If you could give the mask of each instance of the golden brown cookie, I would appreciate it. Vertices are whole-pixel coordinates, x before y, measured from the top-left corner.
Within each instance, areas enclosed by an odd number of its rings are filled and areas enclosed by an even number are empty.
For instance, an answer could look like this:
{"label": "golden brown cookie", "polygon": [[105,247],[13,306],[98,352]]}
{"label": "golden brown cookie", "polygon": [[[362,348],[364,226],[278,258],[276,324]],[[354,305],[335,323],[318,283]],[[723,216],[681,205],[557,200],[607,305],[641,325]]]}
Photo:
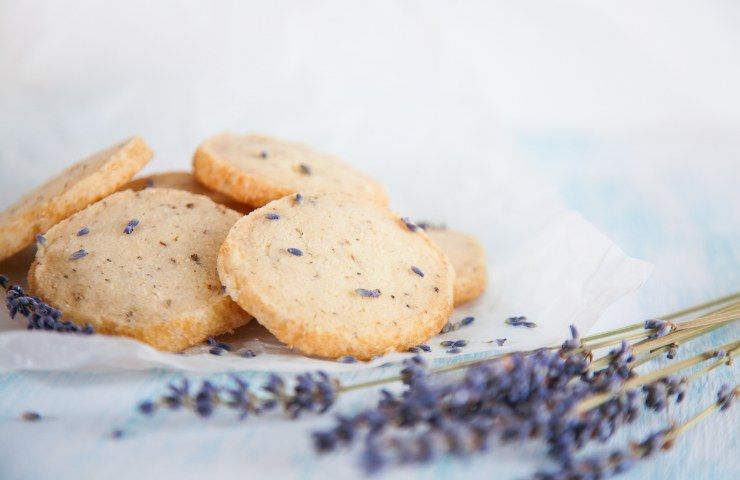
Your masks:
{"label": "golden brown cookie", "polygon": [[487,281],[487,271],[485,251],[483,247],[475,237],[457,231],[432,227],[425,227],[425,231],[432,240],[439,245],[449,258],[455,271],[456,276],[454,286],[454,300],[455,306],[468,302],[477,298],[482,294],[486,287]]}
{"label": "golden brown cookie", "polygon": [[387,196],[381,185],[333,156],[313,150],[301,144],[285,141],[262,135],[247,134],[241,135],[226,133],[209,138],[200,145],[194,156],[194,172],[199,181],[210,188],[223,193],[240,202],[260,206],[289,194],[312,192],[316,193],[339,192],[366,199],[383,205],[387,205]]}
{"label": "golden brown cookie", "polygon": [[0,260],[7,258],[33,243],[35,236],[44,232],[57,223],[118,189],[132,178],[152,158],[152,152],[141,138],[133,137],[76,163],[24,196],[0,214]]}
{"label": "golden brown cookie", "polygon": [[307,354],[333,358],[349,355],[364,359],[417,345],[439,332],[452,311],[454,272],[445,254],[420,228],[407,223],[385,207],[341,194],[292,195],[274,201],[242,218],[231,230],[220,251],[218,259],[219,275],[229,295],[281,341]]}
{"label": "golden brown cookie", "polygon": [[67,317],[81,324],[89,323],[100,333],[133,337],[161,350],[178,351],[245,324],[252,318],[224,293],[216,271],[216,260],[219,248],[233,224],[240,218],[240,214],[215,203],[206,197],[172,189],[147,189],[139,192],[128,190],[116,193],[88,207],[51,228],[39,248],[29,275],[29,284],[33,293],[65,313]]}
{"label": "golden brown cookie", "polygon": [[198,182],[194,175],[188,172],[180,171],[173,171],[154,174],[134,179],[122,187],[122,189],[130,189],[138,191],[148,188],[170,188],[207,196],[215,202],[223,205],[233,210],[246,214],[255,209],[249,205],[235,201],[226,195],[208,188]]}

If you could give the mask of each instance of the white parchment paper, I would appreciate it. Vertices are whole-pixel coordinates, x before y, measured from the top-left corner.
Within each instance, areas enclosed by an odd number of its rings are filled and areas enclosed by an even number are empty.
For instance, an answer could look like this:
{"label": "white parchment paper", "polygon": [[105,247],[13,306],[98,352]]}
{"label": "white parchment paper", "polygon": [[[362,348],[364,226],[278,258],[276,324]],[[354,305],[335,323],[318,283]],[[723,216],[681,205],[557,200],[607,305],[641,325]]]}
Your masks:
{"label": "white parchment paper", "polygon": [[[628,257],[611,241],[576,213],[563,211],[533,226],[525,241],[502,241],[512,247],[489,253],[489,288],[482,298],[455,311],[450,321],[457,322],[469,315],[477,319],[470,325],[428,340],[433,351],[422,354],[429,359],[452,356],[439,343],[444,340],[466,339],[468,344],[459,355],[534,348],[562,340],[568,333],[568,324],[574,324],[582,331],[587,331],[605,308],[624,295],[638,288],[646,279],[652,268],[644,262]],[[110,370],[162,368],[206,372],[254,370],[293,372],[318,369],[334,372],[360,369],[377,366],[404,358],[409,353],[393,353],[368,362],[349,364],[307,357],[284,346],[255,322],[222,339],[239,349],[248,348],[258,354],[253,358],[244,358],[234,353],[221,356],[209,355],[207,346],[194,347],[182,354],[164,353],[131,339],[101,335],[88,336],[24,330],[25,322],[22,316],[12,321],[4,311],[0,336],[0,370]],[[33,253],[27,252],[6,266],[13,279],[22,278]],[[513,327],[505,323],[506,317],[522,314],[537,324],[536,328]],[[506,342],[500,348],[495,340],[505,338]],[[509,230],[501,228],[501,235],[505,236]],[[489,222],[497,223],[497,219],[488,217]],[[520,234],[522,228],[510,230]]]}

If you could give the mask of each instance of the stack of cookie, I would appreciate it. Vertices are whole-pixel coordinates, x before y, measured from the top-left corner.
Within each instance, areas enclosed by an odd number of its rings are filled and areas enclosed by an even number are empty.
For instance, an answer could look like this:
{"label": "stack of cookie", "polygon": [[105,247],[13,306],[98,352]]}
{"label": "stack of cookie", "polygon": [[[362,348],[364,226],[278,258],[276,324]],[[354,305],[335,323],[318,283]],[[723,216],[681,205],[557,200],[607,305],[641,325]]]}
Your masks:
{"label": "stack of cookie", "polygon": [[415,346],[441,331],[456,305],[478,297],[487,283],[483,248],[473,237],[443,228],[420,226],[390,211],[383,186],[334,157],[297,144],[259,135],[220,134],[203,142],[194,155],[193,172],[169,172],[131,180],[153,155],[142,139],[135,137],[80,161],[0,213],[0,261],[36,241],[37,253],[28,275],[31,291],[79,324],[90,323],[98,333],[133,337],[164,351],[178,351],[256,320],[286,344],[306,354],[330,358],[352,356],[363,359]]}

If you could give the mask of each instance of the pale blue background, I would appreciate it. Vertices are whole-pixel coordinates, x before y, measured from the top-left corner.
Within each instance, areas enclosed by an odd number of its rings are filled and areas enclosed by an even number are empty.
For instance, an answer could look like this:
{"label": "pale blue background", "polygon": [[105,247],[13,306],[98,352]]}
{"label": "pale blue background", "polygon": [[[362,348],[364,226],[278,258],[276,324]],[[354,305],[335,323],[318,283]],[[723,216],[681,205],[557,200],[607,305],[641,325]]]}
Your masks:
{"label": "pale blue background", "polygon": [[[664,313],[740,289],[740,61],[740,6],[734,1],[405,1],[354,2],[233,1],[3,2],[0,7],[0,208],[70,161],[136,131],[158,151],[152,169],[185,168],[199,140],[220,130],[261,131],[299,140],[339,154],[385,182],[397,208],[455,225],[457,211],[479,209],[485,198],[472,202],[463,193],[486,182],[471,166],[522,167],[541,185],[531,196],[560,198],[621,245],[628,254],[654,263],[656,272],[639,292],[608,309],[596,330]],[[133,410],[138,401],[159,392],[174,375],[154,372],[109,374],[17,373],[0,378],[0,479],[283,477],[296,479],[347,478],[357,474],[352,455],[317,460],[309,448],[308,431],[328,423],[326,418],[309,418],[294,423],[264,418],[235,426],[228,415],[205,423],[186,415],[162,416],[143,422]],[[643,464],[623,478],[726,479],[739,477],[738,408],[703,422],[665,455]],[[465,462],[442,460],[426,468],[393,471],[388,478],[520,478],[536,468],[509,449]],[[693,387],[686,403],[663,414],[646,416],[626,436],[636,439],[671,420],[682,421],[713,399],[719,384],[737,380],[737,368],[723,368]],[[681,356],[737,337],[737,326],[691,345]],[[26,424],[17,418],[24,409],[42,412],[46,421]],[[108,439],[109,431],[122,426],[131,434],[119,443]],[[346,397],[339,408],[360,408],[365,396]],[[467,184],[455,170],[469,169]],[[456,225],[475,232],[475,222]]]}

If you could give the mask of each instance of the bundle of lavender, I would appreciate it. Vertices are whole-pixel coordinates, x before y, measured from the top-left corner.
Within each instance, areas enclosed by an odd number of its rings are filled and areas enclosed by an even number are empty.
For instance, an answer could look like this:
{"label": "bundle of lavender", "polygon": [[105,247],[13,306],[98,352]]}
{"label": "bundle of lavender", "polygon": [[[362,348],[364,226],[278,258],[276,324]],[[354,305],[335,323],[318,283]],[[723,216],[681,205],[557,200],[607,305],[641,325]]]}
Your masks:
{"label": "bundle of lavender", "polygon": [[[691,419],[681,424],[670,424],[643,439],[615,449],[602,456],[587,456],[581,452],[592,443],[607,443],[620,429],[636,421],[641,411],[661,412],[672,402],[682,403],[688,385],[723,365],[729,365],[740,347],[739,339],[651,371],[642,371],[661,355],[673,360],[683,344],[740,320],[740,292],[657,318],[584,338],[571,326],[571,337],[559,345],[528,351],[430,366],[418,354],[404,361],[399,374],[372,381],[347,385],[323,372],[307,373],[290,380],[271,373],[262,387],[254,388],[241,376],[233,375],[223,385],[207,379],[194,386],[186,379],[171,385],[158,399],[142,401],[137,408],[147,417],[160,410],[189,410],[206,419],[218,409],[234,410],[240,419],[282,410],[293,418],[307,412],[329,413],[339,395],[386,385],[400,384],[400,391],[381,390],[375,405],[359,412],[336,415],[333,425],[312,434],[316,452],[325,454],[354,446],[358,447],[361,467],[370,474],[397,465],[428,462],[440,456],[467,457],[486,453],[495,443],[528,442],[542,443],[553,465],[550,470],[535,473],[532,478],[542,480],[588,479],[607,478],[628,470],[634,463],[671,447],[677,438],[713,412],[729,409],[740,387],[724,384]],[[61,314],[0,277],[0,284],[7,289],[6,303],[13,316],[18,313],[28,318],[29,328],[88,334],[87,329],[73,328],[59,321]],[[117,429],[112,436],[119,438],[126,433]]]}
{"label": "bundle of lavender", "polygon": [[[312,434],[316,451],[325,454],[358,445],[361,466],[370,474],[396,465],[428,462],[440,456],[466,457],[487,452],[496,442],[541,442],[553,464],[551,470],[534,473],[533,478],[543,480],[606,478],[628,470],[635,462],[671,447],[676,439],[711,413],[729,409],[738,391],[738,385],[723,385],[690,420],[682,424],[670,424],[646,438],[618,448],[603,456],[585,456],[582,452],[591,442],[606,443],[623,427],[634,422],[642,410],[661,412],[672,402],[683,402],[687,385],[719,367],[730,363],[740,347],[740,339],[645,373],[641,371],[660,355],[673,359],[679,346],[740,319],[740,293],[671,314],[584,338],[571,326],[571,336],[562,345],[431,367],[418,354],[403,362],[399,375],[368,382],[346,385],[322,372],[301,374],[292,382],[272,374],[261,388],[253,388],[237,374],[221,385],[207,380],[194,387],[187,380],[168,386],[168,391],[158,399],[141,402],[138,410],[149,416],[162,409],[186,409],[208,418],[218,407],[235,411],[240,419],[281,409],[294,418],[306,412],[324,413],[330,411],[338,395],[399,382],[403,387],[399,394],[383,388],[373,407],[350,414],[337,414],[332,426]],[[695,313],[689,321],[675,321]]]}

